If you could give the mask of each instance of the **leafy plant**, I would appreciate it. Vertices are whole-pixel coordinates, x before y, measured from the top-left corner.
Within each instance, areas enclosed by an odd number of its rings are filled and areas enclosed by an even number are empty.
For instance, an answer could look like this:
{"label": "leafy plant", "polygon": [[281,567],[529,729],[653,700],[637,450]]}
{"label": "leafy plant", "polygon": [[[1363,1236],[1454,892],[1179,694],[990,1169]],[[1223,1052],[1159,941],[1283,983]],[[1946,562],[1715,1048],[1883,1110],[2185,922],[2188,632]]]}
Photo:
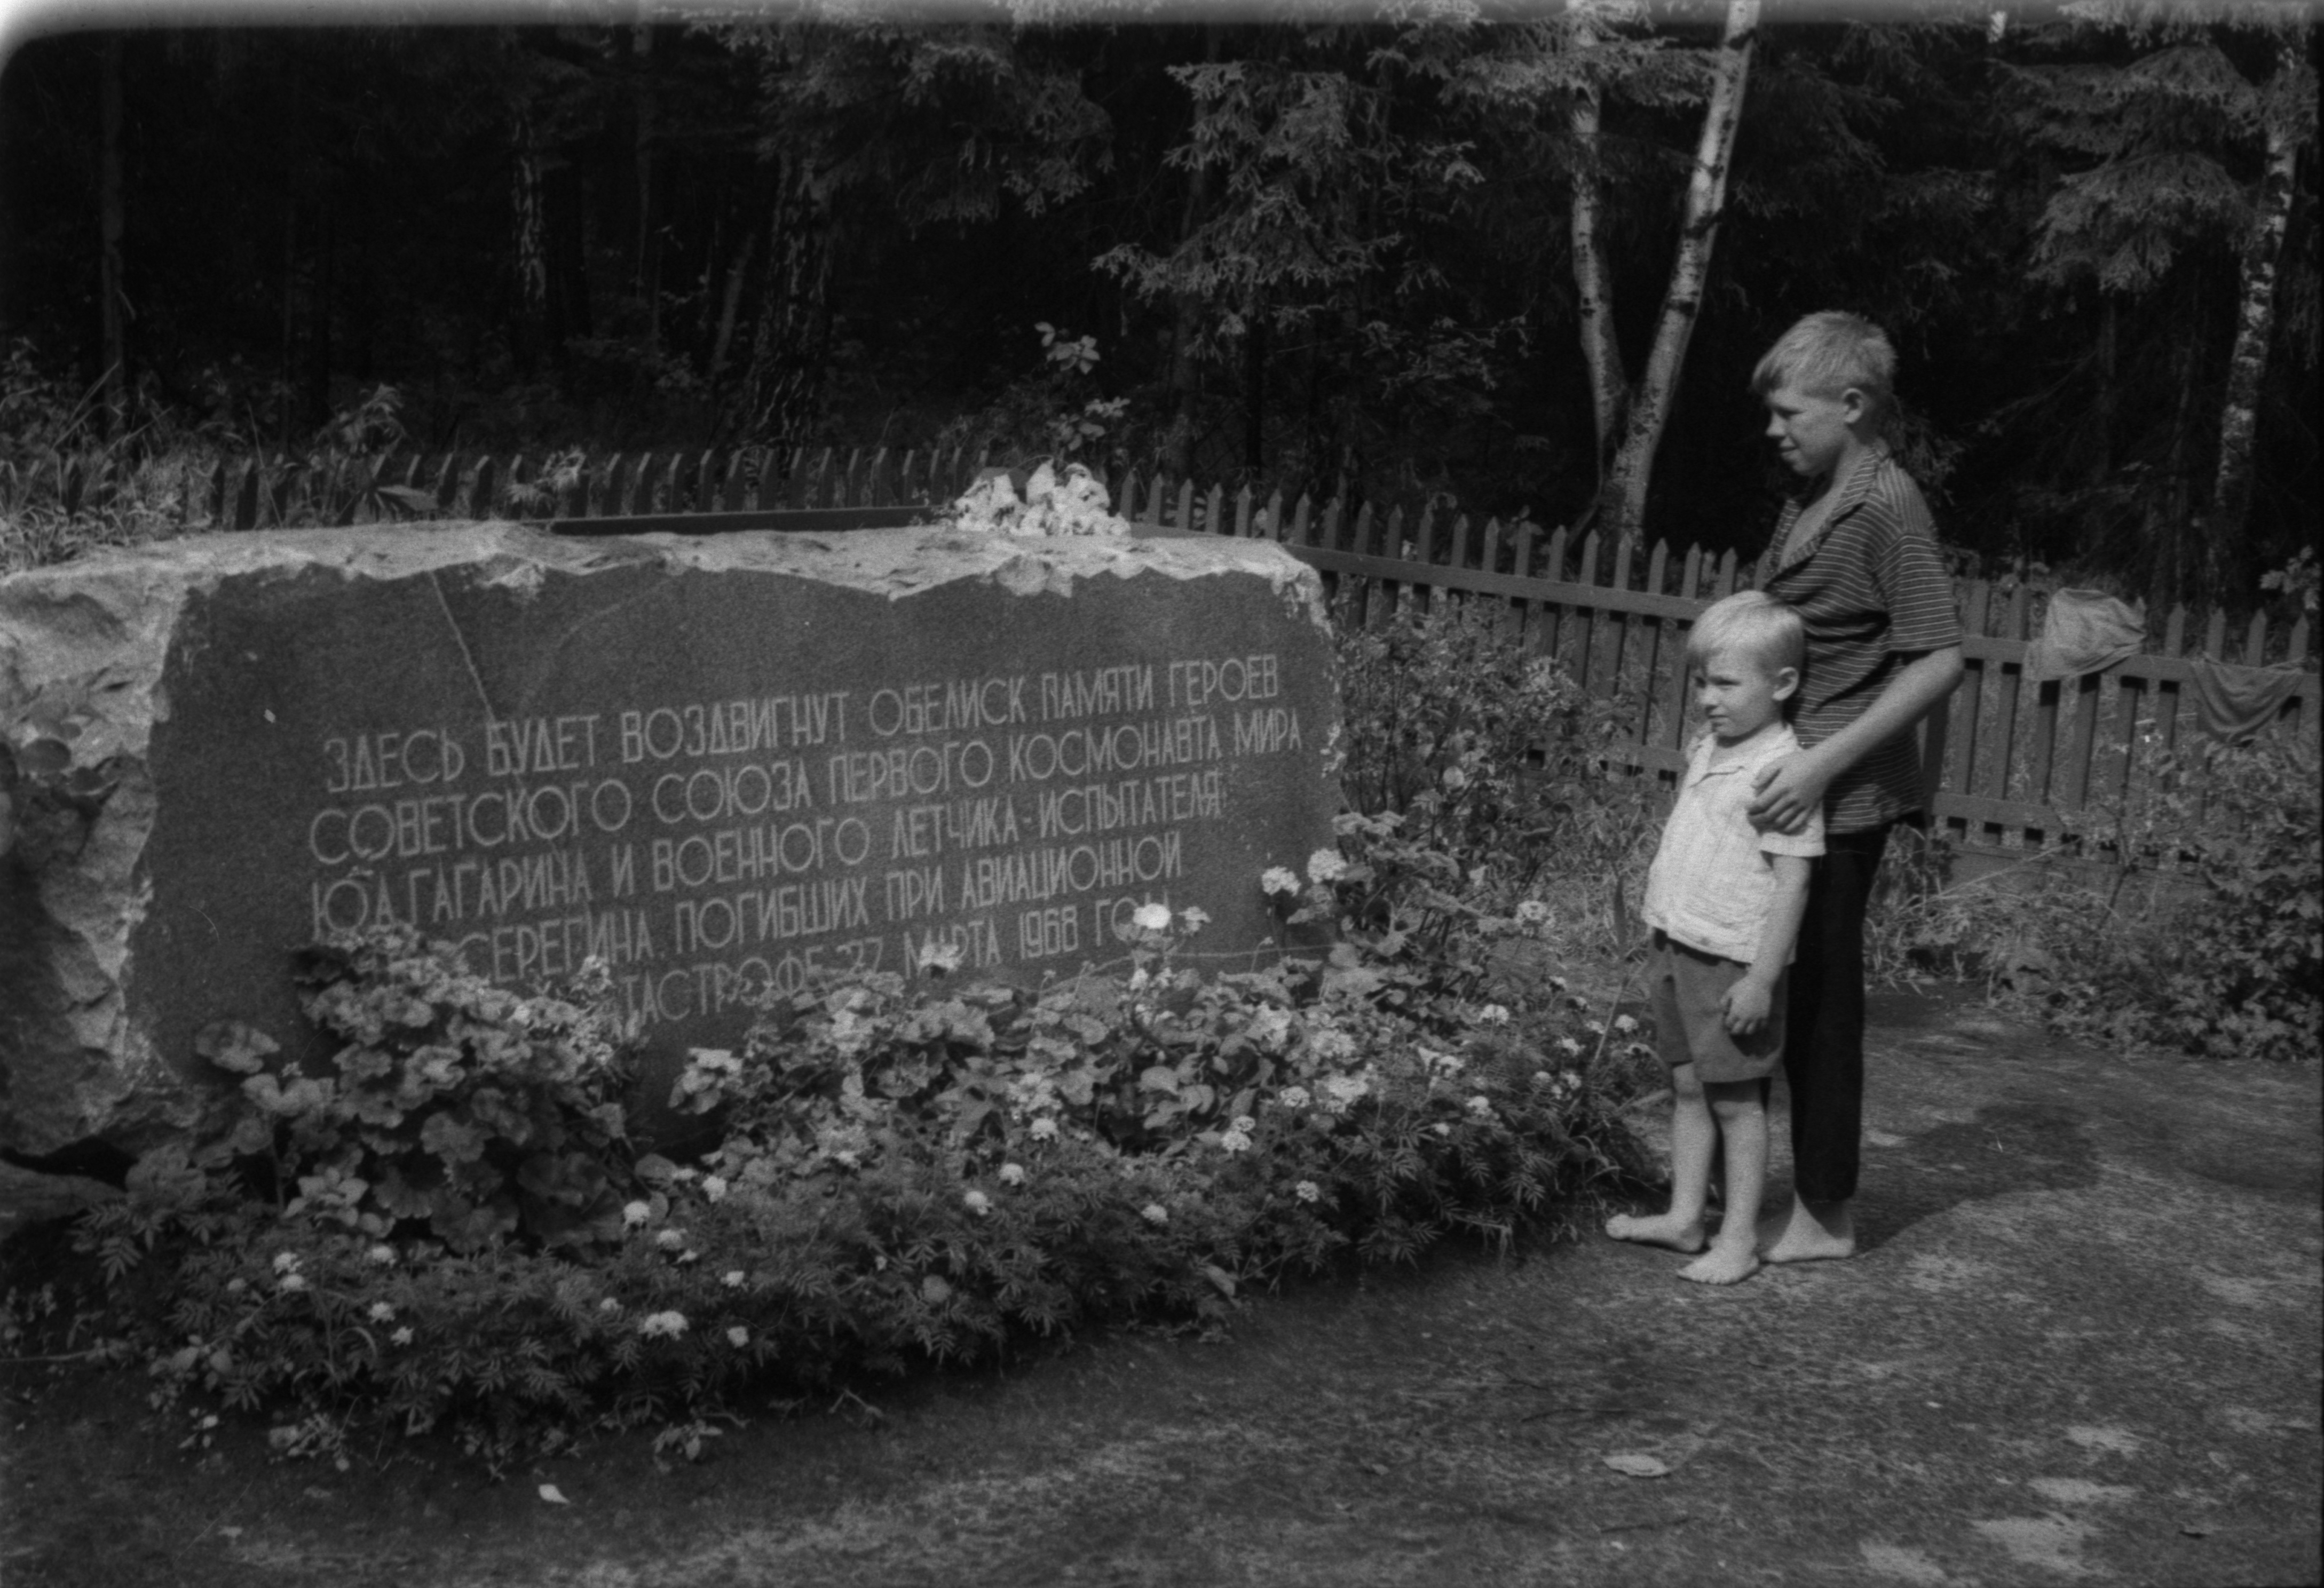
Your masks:
{"label": "leafy plant", "polygon": [[246,1027],[212,1026],[199,1040],[208,1060],[239,1079],[203,1138],[141,1159],[122,1203],[88,1215],[77,1238],[111,1273],[156,1376],[158,1405],[198,1393],[278,1416],[282,1454],[340,1457],[363,1436],[448,1427],[495,1466],[597,1427],[662,1421],[691,1459],[702,1425],[752,1384],[826,1385],[921,1363],[982,1359],[1038,1340],[1127,1319],[1216,1327],[1246,1287],[1335,1259],[1403,1260],[1456,1232],[1506,1244],[1523,1227],[1556,1228],[1600,1188],[1644,1169],[1614,1111],[1628,1098],[1587,1040],[1605,1032],[1553,978],[1484,1001],[1484,944],[1536,932],[1546,912],[1492,917],[1450,896],[1452,862],[1403,838],[1396,819],[1347,818],[1341,848],[1261,880],[1287,929],[1332,924],[1342,940],[1327,956],[1204,979],[1178,962],[1202,912],[1145,906],[1117,969],[1036,989],[952,986],[940,956],[916,979],[877,974],[826,978],[769,1005],[742,1052],[696,1051],[671,1099],[716,1125],[718,1145],[691,1163],[632,1154],[609,1092],[620,1076],[595,970],[574,998],[515,997],[466,976],[453,951],[392,928],[309,956],[308,1011],[340,1043],[330,1076],[308,1076]]}
{"label": "leafy plant", "polygon": [[2021,869],[1960,885],[1944,881],[1945,850],[1932,846],[1877,905],[1871,930],[1875,963],[1900,975],[1916,968],[1984,978],[1992,993],[2024,1002],[2067,1035],[2115,1045],[2150,1045],[2216,1057],[2312,1059],[2324,1034],[2324,850],[2319,845],[2319,770],[2313,748],[2271,736],[2247,745],[2223,745],[2207,738],[2172,752],[2146,748],[2137,793],[2104,826],[2082,833],[2080,863],[2046,853],[2028,858]]}

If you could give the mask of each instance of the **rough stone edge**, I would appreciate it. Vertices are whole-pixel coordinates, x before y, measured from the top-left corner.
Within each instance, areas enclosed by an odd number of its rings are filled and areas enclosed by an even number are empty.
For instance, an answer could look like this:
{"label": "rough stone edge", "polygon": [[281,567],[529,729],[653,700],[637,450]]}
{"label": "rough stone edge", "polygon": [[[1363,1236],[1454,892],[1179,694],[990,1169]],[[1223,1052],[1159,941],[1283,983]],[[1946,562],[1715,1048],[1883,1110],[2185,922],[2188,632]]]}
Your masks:
{"label": "rough stone edge", "polygon": [[[101,686],[107,705],[75,743],[76,761],[110,764],[119,776],[71,861],[37,873],[44,929],[65,936],[43,956],[70,974],[51,1023],[90,1062],[44,1095],[18,1089],[32,1077],[13,1069],[0,1079],[0,1145],[38,1156],[96,1138],[129,1148],[173,1135],[198,1116],[202,1097],[129,1021],[124,973],[134,937],[150,903],[151,882],[137,874],[157,803],[146,759],[154,727],[170,714],[162,676],[177,627],[191,601],[233,579],[294,575],[324,566],[357,579],[398,580],[461,568],[487,583],[537,588],[553,573],[576,576],[656,561],[669,572],[753,572],[801,577],[901,600],[964,578],[987,578],[1016,595],[1070,594],[1077,579],[1150,575],[1185,579],[1233,574],[1262,575],[1287,610],[1331,643],[1328,607],[1316,572],[1273,542],[1204,537],[1030,539],[942,527],[811,534],[752,530],[701,538],[669,534],[583,541],[500,520],[420,528],[362,528],[186,536],[0,578],[0,710],[53,686]],[[1319,768],[1337,780],[1345,725],[1335,711]],[[44,640],[36,651],[19,638],[36,622]],[[27,1135],[29,1122],[51,1127]]]}

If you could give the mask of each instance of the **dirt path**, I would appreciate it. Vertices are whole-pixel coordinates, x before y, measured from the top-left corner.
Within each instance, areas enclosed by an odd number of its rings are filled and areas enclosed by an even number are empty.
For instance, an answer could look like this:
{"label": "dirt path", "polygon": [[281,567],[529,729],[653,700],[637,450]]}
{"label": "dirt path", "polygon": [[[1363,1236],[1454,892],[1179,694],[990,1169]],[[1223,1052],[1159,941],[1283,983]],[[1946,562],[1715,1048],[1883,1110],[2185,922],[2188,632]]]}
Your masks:
{"label": "dirt path", "polygon": [[[74,1584],[586,1584],[612,1588],[747,1584],[1374,1584],[2013,1583],[2292,1584],[2319,1580],[2319,1345],[2324,1343],[2324,1124],[2318,1070],[2118,1060],[2060,1049],[1966,1001],[1886,998],[1877,1004],[1863,1254],[1851,1263],[1777,1271],[1726,1291],[1676,1281],[1677,1257],[1593,1240],[1506,1264],[1462,1258],[1416,1275],[1261,1301],[1226,1345],[1115,1339],[1019,1374],[918,1391],[871,1418],[761,1422],[715,1439],[704,1464],[659,1472],[641,1437],[488,1487],[470,1474],[272,1465],[250,1436],[191,1465],[127,1393],[50,1389],[19,1372],[7,1449],[0,1583],[11,1588]],[[1625,1477],[1603,1459],[1623,1452],[1658,1457],[1668,1476]]]}

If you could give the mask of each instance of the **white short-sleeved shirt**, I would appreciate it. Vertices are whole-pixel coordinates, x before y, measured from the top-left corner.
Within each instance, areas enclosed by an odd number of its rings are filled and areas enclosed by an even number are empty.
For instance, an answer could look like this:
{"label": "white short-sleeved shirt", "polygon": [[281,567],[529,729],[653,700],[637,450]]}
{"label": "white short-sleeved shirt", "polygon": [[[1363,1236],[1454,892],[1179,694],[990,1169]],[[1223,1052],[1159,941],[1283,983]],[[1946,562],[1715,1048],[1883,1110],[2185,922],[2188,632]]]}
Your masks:
{"label": "white short-sleeved shirt", "polygon": [[1757,828],[1748,814],[1759,770],[1801,748],[1789,726],[1780,726],[1739,758],[1714,766],[1719,746],[1708,732],[1697,740],[1649,873],[1642,913],[1646,924],[1700,951],[1747,964],[1757,959],[1762,930],[1773,906],[1775,893],[1773,856],[1818,857],[1825,851],[1821,812],[1814,813],[1805,831],[1790,835]]}

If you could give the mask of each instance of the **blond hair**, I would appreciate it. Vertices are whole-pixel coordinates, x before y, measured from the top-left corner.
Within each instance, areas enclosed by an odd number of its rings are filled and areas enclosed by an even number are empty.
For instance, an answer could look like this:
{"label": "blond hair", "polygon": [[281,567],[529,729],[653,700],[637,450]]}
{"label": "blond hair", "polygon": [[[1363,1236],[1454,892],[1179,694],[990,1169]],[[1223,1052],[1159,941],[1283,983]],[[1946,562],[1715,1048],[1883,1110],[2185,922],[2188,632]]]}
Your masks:
{"label": "blond hair", "polygon": [[1753,395],[1763,399],[1780,387],[1790,386],[1808,395],[1834,399],[1851,388],[1864,394],[1869,419],[1876,428],[1885,424],[1895,408],[1894,385],[1897,359],[1893,344],[1877,325],[1860,316],[1842,311],[1822,311],[1804,317],[1783,335],[1756,365],[1749,385]]}
{"label": "blond hair", "polygon": [[1704,667],[1714,655],[1738,649],[1765,665],[1771,675],[1784,668],[1804,669],[1805,624],[1795,610],[1762,591],[1747,589],[1716,601],[1699,615],[1689,634],[1686,651],[1689,665]]}

